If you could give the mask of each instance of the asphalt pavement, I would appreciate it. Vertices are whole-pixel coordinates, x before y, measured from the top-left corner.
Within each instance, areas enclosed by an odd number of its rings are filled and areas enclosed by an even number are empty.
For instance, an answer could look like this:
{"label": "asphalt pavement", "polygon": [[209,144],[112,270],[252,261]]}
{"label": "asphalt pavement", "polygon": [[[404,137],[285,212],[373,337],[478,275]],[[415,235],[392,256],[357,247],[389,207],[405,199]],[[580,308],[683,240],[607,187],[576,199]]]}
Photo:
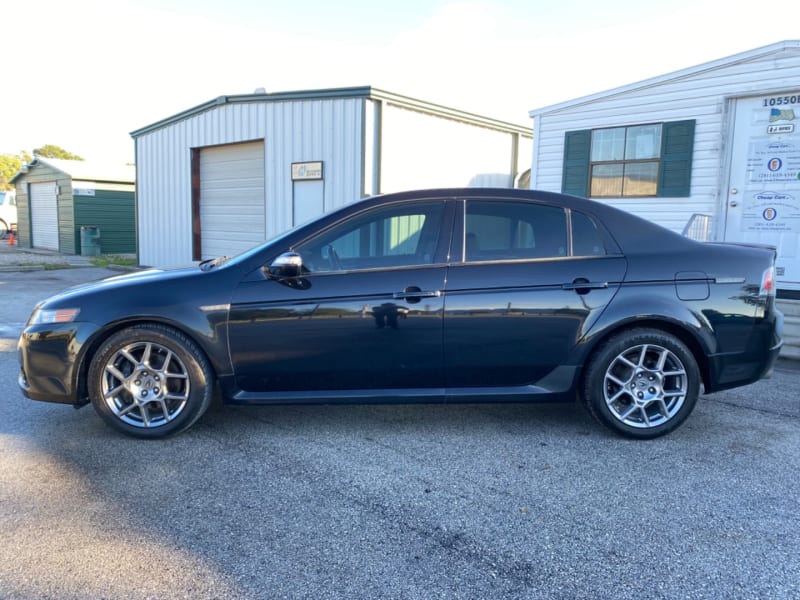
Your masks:
{"label": "asphalt pavement", "polygon": [[795,363],[782,363],[772,378],[741,389],[704,396],[685,425],[668,436],[649,442],[625,440],[600,427],[577,405],[360,406],[224,408],[216,404],[189,432],[163,441],[137,441],[106,428],[91,407],[80,409],[25,400],[17,389],[16,338],[36,301],[67,286],[115,274],[107,269],[83,268],[0,273],[0,599],[411,598],[707,598],[800,599],[800,371]]}

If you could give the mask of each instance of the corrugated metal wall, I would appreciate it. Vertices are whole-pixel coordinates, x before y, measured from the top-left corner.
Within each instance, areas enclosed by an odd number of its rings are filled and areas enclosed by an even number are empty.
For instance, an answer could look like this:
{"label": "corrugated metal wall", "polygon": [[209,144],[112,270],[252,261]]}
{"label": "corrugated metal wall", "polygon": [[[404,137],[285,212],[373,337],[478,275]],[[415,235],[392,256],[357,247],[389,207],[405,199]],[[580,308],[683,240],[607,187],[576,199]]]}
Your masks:
{"label": "corrugated metal wall", "polygon": [[564,135],[566,131],[689,119],[696,119],[693,166],[690,198],[629,198],[608,200],[615,205],[680,232],[694,212],[716,214],[719,209],[720,184],[724,164],[729,98],[780,91],[787,87],[795,87],[800,78],[800,59],[791,55],[780,57],[769,55],[727,65],[660,83],[641,87],[603,98],[545,113],[534,120],[535,149],[531,188],[560,192],[562,174]]}
{"label": "corrugated metal wall", "polygon": [[80,254],[82,250],[80,240],[81,226],[95,226],[99,227],[101,254],[131,254],[136,252],[135,216],[134,190],[132,185],[128,186],[118,185],[116,189],[96,189],[93,196],[85,195],[74,195],[75,224],[74,231],[75,253]]}
{"label": "corrugated metal wall", "polygon": [[382,131],[380,187],[383,193],[419,188],[442,187],[513,187],[513,164],[514,134],[490,129],[385,103],[382,112]]}
{"label": "corrugated metal wall", "polygon": [[324,193],[327,211],[361,197],[363,178],[361,173],[363,98],[226,104],[136,137],[139,256],[140,264],[154,266],[190,262],[192,257],[191,148],[260,140],[265,141],[265,167],[267,238],[292,227],[292,193],[291,162],[322,160],[325,168]]}

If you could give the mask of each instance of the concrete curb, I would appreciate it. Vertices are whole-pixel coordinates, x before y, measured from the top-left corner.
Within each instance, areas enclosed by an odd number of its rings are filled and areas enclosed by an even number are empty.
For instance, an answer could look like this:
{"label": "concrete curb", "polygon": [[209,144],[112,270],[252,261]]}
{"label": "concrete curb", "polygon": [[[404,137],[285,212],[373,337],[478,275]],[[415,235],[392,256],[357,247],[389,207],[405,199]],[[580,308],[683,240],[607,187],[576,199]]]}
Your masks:
{"label": "concrete curb", "polygon": [[[0,272],[15,272],[36,271],[40,271],[45,270],[45,265],[0,265]],[[64,268],[68,268],[69,266],[65,264]]]}

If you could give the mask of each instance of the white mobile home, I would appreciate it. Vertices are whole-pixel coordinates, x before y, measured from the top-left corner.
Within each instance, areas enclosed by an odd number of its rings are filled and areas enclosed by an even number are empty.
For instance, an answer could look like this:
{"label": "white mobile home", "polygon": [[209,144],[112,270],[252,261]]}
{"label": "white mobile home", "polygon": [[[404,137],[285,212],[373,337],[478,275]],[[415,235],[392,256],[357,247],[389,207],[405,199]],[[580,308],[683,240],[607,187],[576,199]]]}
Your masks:
{"label": "white mobile home", "polygon": [[448,186],[514,186],[531,162],[531,129],[455,110],[368,87],[312,91],[224,96],[131,133],[136,145],[138,246],[140,264],[158,266],[240,252],[311,218],[369,195],[406,189]]}
{"label": "white mobile home", "polygon": [[781,42],[630,85],[531,111],[534,135],[531,188],[573,193],[616,205],[680,232],[691,222],[693,234],[706,239],[772,244],[778,248],[777,273],[779,299],[788,315],[799,315],[800,285],[800,40]]}

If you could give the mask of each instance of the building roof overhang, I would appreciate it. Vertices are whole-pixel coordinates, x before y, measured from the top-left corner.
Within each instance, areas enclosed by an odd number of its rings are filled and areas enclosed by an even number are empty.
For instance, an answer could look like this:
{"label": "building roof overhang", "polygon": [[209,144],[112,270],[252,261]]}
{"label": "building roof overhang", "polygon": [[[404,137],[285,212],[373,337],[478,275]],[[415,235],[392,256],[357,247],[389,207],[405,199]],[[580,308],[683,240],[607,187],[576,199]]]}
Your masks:
{"label": "building roof overhang", "polygon": [[544,114],[556,112],[563,109],[567,109],[609,98],[618,95],[659,85],[668,82],[694,76],[728,66],[772,55],[785,54],[796,56],[800,55],[800,40],[787,40],[688,68],[619,87],[529,111],[529,117],[534,118]]}
{"label": "building roof overhang", "polygon": [[131,132],[130,134],[134,139],[189,118],[226,105],[249,103],[261,103],[360,98],[387,102],[398,106],[497,130],[531,137],[531,128],[455,109],[397,94],[369,86],[314,90],[261,93],[221,96]]}

